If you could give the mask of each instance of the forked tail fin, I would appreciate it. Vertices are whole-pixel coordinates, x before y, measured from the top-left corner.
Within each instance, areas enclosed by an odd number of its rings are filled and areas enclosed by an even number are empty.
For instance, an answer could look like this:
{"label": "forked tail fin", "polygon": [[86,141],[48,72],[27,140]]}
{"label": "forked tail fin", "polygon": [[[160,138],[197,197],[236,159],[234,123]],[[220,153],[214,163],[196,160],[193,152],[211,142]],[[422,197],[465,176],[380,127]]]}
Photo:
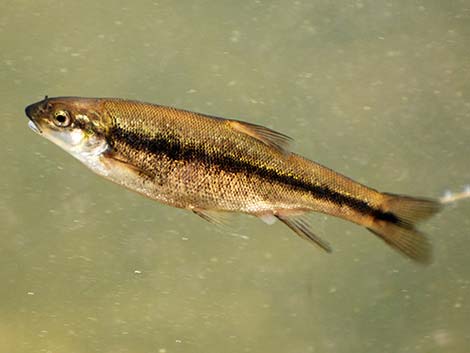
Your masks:
{"label": "forked tail fin", "polygon": [[378,236],[391,246],[405,255],[418,262],[425,264],[431,262],[431,245],[423,233],[416,229],[416,223],[428,219],[441,209],[442,204],[437,201],[390,194],[384,194],[384,200],[381,209],[383,213],[383,217],[377,217],[373,224],[368,229]]}

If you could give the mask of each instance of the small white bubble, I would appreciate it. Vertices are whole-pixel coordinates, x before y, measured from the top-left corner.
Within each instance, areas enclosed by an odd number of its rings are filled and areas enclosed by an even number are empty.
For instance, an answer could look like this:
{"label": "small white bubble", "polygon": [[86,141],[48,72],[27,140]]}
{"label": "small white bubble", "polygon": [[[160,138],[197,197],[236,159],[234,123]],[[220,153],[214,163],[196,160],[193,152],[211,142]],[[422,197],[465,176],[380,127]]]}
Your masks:
{"label": "small white bubble", "polygon": [[439,346],[445,346],[449,345],[452,341],[452,337],[450,333],[447,330],[443,329],[439,329],[434,332],[432,336],[433,336],[434,340],[437,344]]}
{"label": "small white bubble", "polygon": [[443,200],[448,200],[452,199],[453,194],[452,193],[450,190],[446,190],[444,193],[443,198]]}
{"label": "small white bubble", "polygon": [[236,30],[233,30],[231,34],[230,39],[233,43],[239,42],[241,35],[240,31]]}
{"label": "small white bubble", "polygon": [[391,50],[386,53],[386,56],[391,57],[396,57],[401,55],[402,54],[401,51],[397,50]]}
{"label": "small white bubble", "polygon": [[272,254],[268,252],[269,253],[265,253],[264,256],[265,259],[270,259],[274,256]]}

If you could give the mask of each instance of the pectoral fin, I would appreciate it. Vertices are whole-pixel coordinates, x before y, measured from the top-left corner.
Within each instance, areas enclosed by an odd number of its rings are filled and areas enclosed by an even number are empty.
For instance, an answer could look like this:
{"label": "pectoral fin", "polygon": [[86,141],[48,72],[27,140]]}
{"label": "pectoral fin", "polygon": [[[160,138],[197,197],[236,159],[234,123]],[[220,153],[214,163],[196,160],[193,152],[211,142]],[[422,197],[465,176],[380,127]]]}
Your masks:
{"label": "pectoral fin", "polygon": [[128,171],[139,175],[148,177],[150,179],[154,179],[155,176],[140,168],[126,161],[125,158],[111,151],[103,155],[103,162],[109,166],[116,168],[124,169]]}
{"label": "pectoral fin", "polygon": [[289,145],[292,139],[288,136],[265,127],[258,125],[239,121],[235,120],[228,120],[228,123],[232,129],[245,134],[260,141],[266,145],[275,149],[283,153],[290,153],[289,149]]}

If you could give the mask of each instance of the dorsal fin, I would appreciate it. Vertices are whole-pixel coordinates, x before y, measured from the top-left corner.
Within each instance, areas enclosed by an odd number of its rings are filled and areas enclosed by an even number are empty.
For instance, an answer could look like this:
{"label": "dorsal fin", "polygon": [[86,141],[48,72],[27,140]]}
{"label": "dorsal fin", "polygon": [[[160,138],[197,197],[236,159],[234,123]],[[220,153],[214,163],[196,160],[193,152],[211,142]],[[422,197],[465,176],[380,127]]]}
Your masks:
{"label": "dorsal fin", "polygon": [[289,145],[292,140],[289,136],[283,134],[265,127],[258,125],[240,121],[236,120],[228,120],[230,127],[239,132],[243,133],[260,141],[266,145],[275,149],[282,153],[290,153],[289,149]]}

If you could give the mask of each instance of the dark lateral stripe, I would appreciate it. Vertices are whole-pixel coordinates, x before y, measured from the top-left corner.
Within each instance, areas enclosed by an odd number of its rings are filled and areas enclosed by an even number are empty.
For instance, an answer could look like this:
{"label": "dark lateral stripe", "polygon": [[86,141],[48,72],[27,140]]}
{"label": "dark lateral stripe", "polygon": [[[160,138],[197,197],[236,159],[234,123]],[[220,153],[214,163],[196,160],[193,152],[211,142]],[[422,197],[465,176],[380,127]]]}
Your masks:
{"label": "dark lateral stripe", "polygon": [[378,219],[398,223],[402,222],[395,215],[389,212],[383,212],[372,207],[364,201],[339,193],[325,186],[316,185],[299,179],[294,176],[284,174],[276,170],[268,168],[241,160],[228,155],[222,155],[208,151],[200,146],[188,145],[184,145],[176,136],[168,135],[164,137],[153,137],[149,138],[121,128],[116,126],[110,133],[112,137],[139,150],[157,154],[163,154],[173,160],[185,160],[192,161],[196,160],[202,163],[208,163],[219,166],[224,171],[235,173],[242,173],[250,175],[256,175],[263,179],[282,183],[312,194],[315,198],[329,201],[341,205],[346,205],[356,210],[361,213],[370,215]]}

